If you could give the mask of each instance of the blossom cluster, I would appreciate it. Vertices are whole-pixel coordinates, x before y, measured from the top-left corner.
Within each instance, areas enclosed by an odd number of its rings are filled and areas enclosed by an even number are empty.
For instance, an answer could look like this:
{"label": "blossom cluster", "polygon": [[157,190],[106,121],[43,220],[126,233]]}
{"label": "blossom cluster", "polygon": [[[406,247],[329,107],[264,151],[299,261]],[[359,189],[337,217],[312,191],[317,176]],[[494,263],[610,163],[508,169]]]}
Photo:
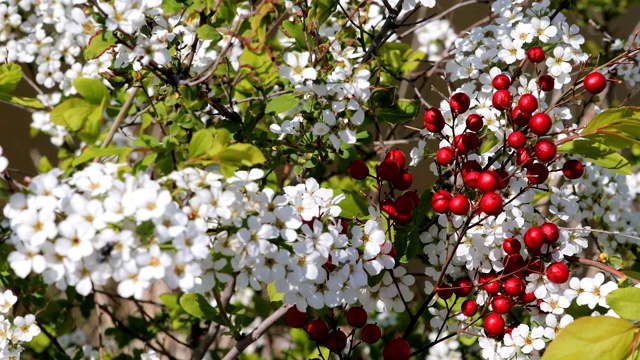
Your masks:
{"label": "blossom cluster", "polygon": [[[27,192],[14,194],[3,211],[13,231],[10,241],[17,248],[9,256],[9,264],[18,276],[25,277],[32,273],[41,274],[46,282],[62,289],[72,285],[81,295],[88,295],[96,286],[106,286],[109,280],[116,281],[119,296],[140,299],[155,281],[162,280],[172,289],[205,293],[213,288],[217,282],[227,283],[235,271],[238,290],[249,286],[259,291],[264,284],[275,283],[275,288],[284,295],[284,301],[304,309],[308,306],[316,308],[352,304],[359,300],[370,310],[403,309],[398,288],[407,299],[411,297],[408,287],[414,280],[401,268],[393,270],[396,262],[388,254],[391,248],[376,218],[349,228],[347,223],[339,218],[341,196],[333,197],[333,190],[319,187],[314,179],[285,188],[282,194],[258,185],[264,174],[262,170],[240,171],[225,181],[221,175],[191,168],[175,172],[163,179],[155,180],[142,173],[131,175],[115,164],[93,164],[67,178],[59,170],[34,177]],[[390,270],[374,288],[369,287],[368,278]],[[391,276],[406,286],[396,287]]]}
{"label": "blossom cluster", "polygon": [[22,344],[30,341],[41,332],[40,328],[36,324],[35,317],[32,313],[24,316],[12,316],[13,306],[17,303],[18,299],[11,290],[7,290],[0,294],[0,357],[4,359],[20,358],[20,355],[23,350]]}

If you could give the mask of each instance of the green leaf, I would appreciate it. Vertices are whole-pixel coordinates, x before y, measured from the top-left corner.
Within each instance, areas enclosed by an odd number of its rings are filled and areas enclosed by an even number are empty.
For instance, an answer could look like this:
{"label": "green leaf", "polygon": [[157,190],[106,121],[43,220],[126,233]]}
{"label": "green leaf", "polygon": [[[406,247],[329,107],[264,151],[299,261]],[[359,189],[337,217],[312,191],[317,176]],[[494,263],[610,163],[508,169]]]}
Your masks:
{"label": "green leaf", "polygon": [[542,360],[590,359],[607,360],[615,360],[622,359],[627,352],[633,340],[635,331],[633,324],[625,320],[607,316],[598,316],[594,317],[587,316],[578,319],[560,331],[544,353]]}
{"label": "green leaf", "polygon": [[88,115],[94,110],[95,106],[91,104],[87,101],[79,98],[71,98],[59,104],[54,108],[50,115],[50,118],[53,123],[64,126],[71,131],[77,131],[82,128]]}
{"label": "green leaf", "polygon": [[625,288],[621,288],[613,291],[607,295],[606,300],[607,304],[622,318],[632,320],[640,320],[640,288],[630,287]]}
{"label": "green leaf", "polygon": [[99,80],[95,79],[85,78],[81,77],[76,79],[73,84],[76,89],[80,95],[86,99],[90,104],[96,105],[100,105],[106,102],[110,95],[110,93],[106,86]]}
{"label": "green leaf", "polygon": [[242,143],[233,144],[218,153],[218,158],[224,163],[229,163],[229,165],[240,166],[255,166],[253,165],[264,163],[266,160],[260,149],[253,145]]}
{"label": "green leaf", "polygon": [[219,320],[218,311],[213,307],[209,303],[203,295],[198,293],[188,293],[181,296],[179,302],[183,309],[189,314],[200,319],[205,319],[215,321]]}
{"label": "green leaf", "polygon": [[306,47],[306,42],[303,29],[302,24],[298,23],[294,23],[288,20],[284,21],[282,26],[284,34],[289,37],[295,39],[297,44],[302,47]]}
{"label": "green leaf", "polygon": [[628,107],[618,107],[620,108],[615,108],[604,111],[592,118],[588,124],[584,128],[583,132],[590,132],[595,131],[604,127],[608,127],[622,119],[627,118],[631,118],[640,119],[640,108]]}
{"label": "green leaf", "polygon": [[379,121],[383,121],[392,124],[400,124],[405,123],[414,119],[418,111],[419,107],[415,100],[401,99],[392,107],[376,108],[375,112],[377,117]]}
{"label": "green leaf", "polygon": [[268,295],[271,302],[277,302],[282,301],[284,294],[277,291],[275,287],[275,282],[273,282],[267,285],[267,287]]}
{"label": "green leaf", "polygon": [[110,32],[104,32],[100,30],[91,38],[90,38],[88,46],[84,50],[84,56],[85,60],[89,60],[94,59],[98,57],[107,50],[115,46],[116,42],[115,36]]}
{"label": "green leaf", "polygon": [[39,109],[45,108],[42,104],[38,99],[20,96],[13,95],[5,93],[0,92],[0,100],[10,103],[24,106]]}
{"label": "green leaf", "polygon": [[342,209],[341,216],[347,218],[351,218],[356,217],[360,219],[364,216],[368,216],[368,203],[365,197],[357,191],[349,191],[345,190],[342,192],[346,197],[339,203],[339,207]]}
{"label": "green leaf", "polygon": [[317,26],[319,27],[327,21],[330,16],[337,8],[337,0],[314,0],[311,4],[311,10],[314,16],[318,23]]}
{"label": "green leaf", "polygon": [[213,144],[213,136],[209,130],[205,129],[201,129],[194,134],[191,139],[188,150],[190,159],[193,159],[207,153],[211,148]]}
{"label": "green leaf", "polygon": [[582,139],[577,139],[561,145],[558,149],[558,153],[564,153],[581,155],[588,160],[602,167],[623,175],[631,175],[631,166],[627,159],[617,152],[605,145]]}
{"label": "green leaf", "polygon": [[125,160],[128,155],[133,149],[129,147],[109,147],[104,149],[96,147],[86,147],[81,154],[72,161],[72,166],[77,166],[81,164],[92,160],[98,157],[113,156],[118,156],[121,160]]}
{"label": "green leaf", "polygon": [[215,42],[219,41],[222,37],[216,29],[212,26],[208,24],[205,24],[198,28],[197,33],[200,38],[204,40],[212,40]]}
{"label": "green leaf", "polygon": [[225,23],[232,25],[234,19],[235,19],[237,12],[237,5],[236,1],[232,0],[222,0],[222,3],[217,13],[217,19],[221,20]]}
{"label": "green leaf", "polygon": [[14,91],[21,80],[23,75],[21,67],[16,64],[11,63],[0,65],[0,92],[9,93]]}
{"label": "green leaf", "polygon": [[299,101],[298,97],[293,94],[284,94],[276,97],[270,100],[267,104],[265,111],[267,113],[273,113],[278,114],[285,113],[292,109],[296,107]]}
{"label": "green leaf", "polygon": [[491,150],[499,142],[496,136],[491,131],[486,132],[487,137],[483,140],[479,149],[479,154],[483,154]]}

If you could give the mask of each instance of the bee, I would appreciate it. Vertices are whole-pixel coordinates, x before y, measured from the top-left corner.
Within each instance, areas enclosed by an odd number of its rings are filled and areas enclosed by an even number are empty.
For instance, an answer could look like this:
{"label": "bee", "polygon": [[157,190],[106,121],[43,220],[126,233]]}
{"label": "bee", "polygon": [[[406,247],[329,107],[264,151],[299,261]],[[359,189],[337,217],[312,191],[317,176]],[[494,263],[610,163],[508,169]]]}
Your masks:
{"label": "bee", "polygon": [[116,244],[116,242],[109,242],[103,246],[99,251],[99,253],[97,257],[97,262],[99,263],[103,263],[108,260],[109,257]]}

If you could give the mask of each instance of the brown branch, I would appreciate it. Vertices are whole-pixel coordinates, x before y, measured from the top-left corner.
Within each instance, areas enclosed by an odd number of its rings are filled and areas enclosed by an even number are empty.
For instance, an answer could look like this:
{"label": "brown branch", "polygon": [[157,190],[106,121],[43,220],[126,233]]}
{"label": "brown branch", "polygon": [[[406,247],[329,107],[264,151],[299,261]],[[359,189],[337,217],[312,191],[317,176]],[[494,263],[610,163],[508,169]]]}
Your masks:
{"label": "brown branch", "polygon": [[620,271],[600,262],[594,260],[586,259],[575,256],[568,256],[565,258],[569,261],[579,263],[587,266],[591,266],[599,269],[609,273],[621,279],[627,279],[635,285],[640,284],[640,280],[631,277],[627,275]]}

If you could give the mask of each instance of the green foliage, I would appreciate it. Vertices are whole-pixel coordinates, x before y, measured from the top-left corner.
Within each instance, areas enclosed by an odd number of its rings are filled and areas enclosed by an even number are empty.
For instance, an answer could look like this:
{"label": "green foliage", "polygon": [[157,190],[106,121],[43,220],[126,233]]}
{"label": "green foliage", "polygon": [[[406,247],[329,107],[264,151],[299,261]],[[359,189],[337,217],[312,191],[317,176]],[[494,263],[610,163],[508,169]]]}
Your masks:
{"label": "green foliage", "polygon": [[378,52],[380,58],[381,66],[394,75],[405,76],[416,69],[425,55],[423,52],[413,50],[409,44],[403,43],[386,43],[381,46]]}
{"label": "green foliage", "polygon": [[299,101],[298,96],[291,94],[284,94],[276,97],[272,99],[267,103],[265,111],[267,113],[271,113],[278,114],[285,113],[292,109],[296,107]]}
{"label": "green foliage", "polygon": [[218,311],[212,306],[209,303],[203,295],[198,293],[189,293],[183,295],[179,298],[179,302],[183,310],[187,313],[197,318],[202,319],[214,321],[218,323],[222,323],[222,320],[220,316]]}
{"label": "green foliage", "polygon": [[548,347],[543,355],[542,360],[588,359],[611,360],[623,359],[633,341],[637,329],[629,321],[606,316],[587,317],[577,319],[559,332],[555,339]]}
{"label": "green foliage", "polygon": [[22,69],[19,65],[13,64],[2,64],[0,67],[0,101],[3,101],[14,104],[29,107],[40,109],[44,107],[39,100],[32,98],[9,94],[14,92],[17,86],[22,79],[23,76]]}
{"label": "green foliage", "polygon": [[98,31],[89,41],[88,45],[83,52],[85,60],[95,59],[96,58],[109,49],[115,46],[116,42],[116,37],[110,32]]}
{"label": "green foliage", "polygon": [[622,318],[636,321],[640,320],[640,288],[630,287],[625,288],[620,288],[608,294],[606,300],[608,305]]}
{"label": "green foliage", "polygon": [[400,124],[408,122],[414,119],[418,112],[419,108],[419,104],[414,100],[400,99],[392,107],[382,107],[376,108],[376,117],[380,120],[392,124]]}

